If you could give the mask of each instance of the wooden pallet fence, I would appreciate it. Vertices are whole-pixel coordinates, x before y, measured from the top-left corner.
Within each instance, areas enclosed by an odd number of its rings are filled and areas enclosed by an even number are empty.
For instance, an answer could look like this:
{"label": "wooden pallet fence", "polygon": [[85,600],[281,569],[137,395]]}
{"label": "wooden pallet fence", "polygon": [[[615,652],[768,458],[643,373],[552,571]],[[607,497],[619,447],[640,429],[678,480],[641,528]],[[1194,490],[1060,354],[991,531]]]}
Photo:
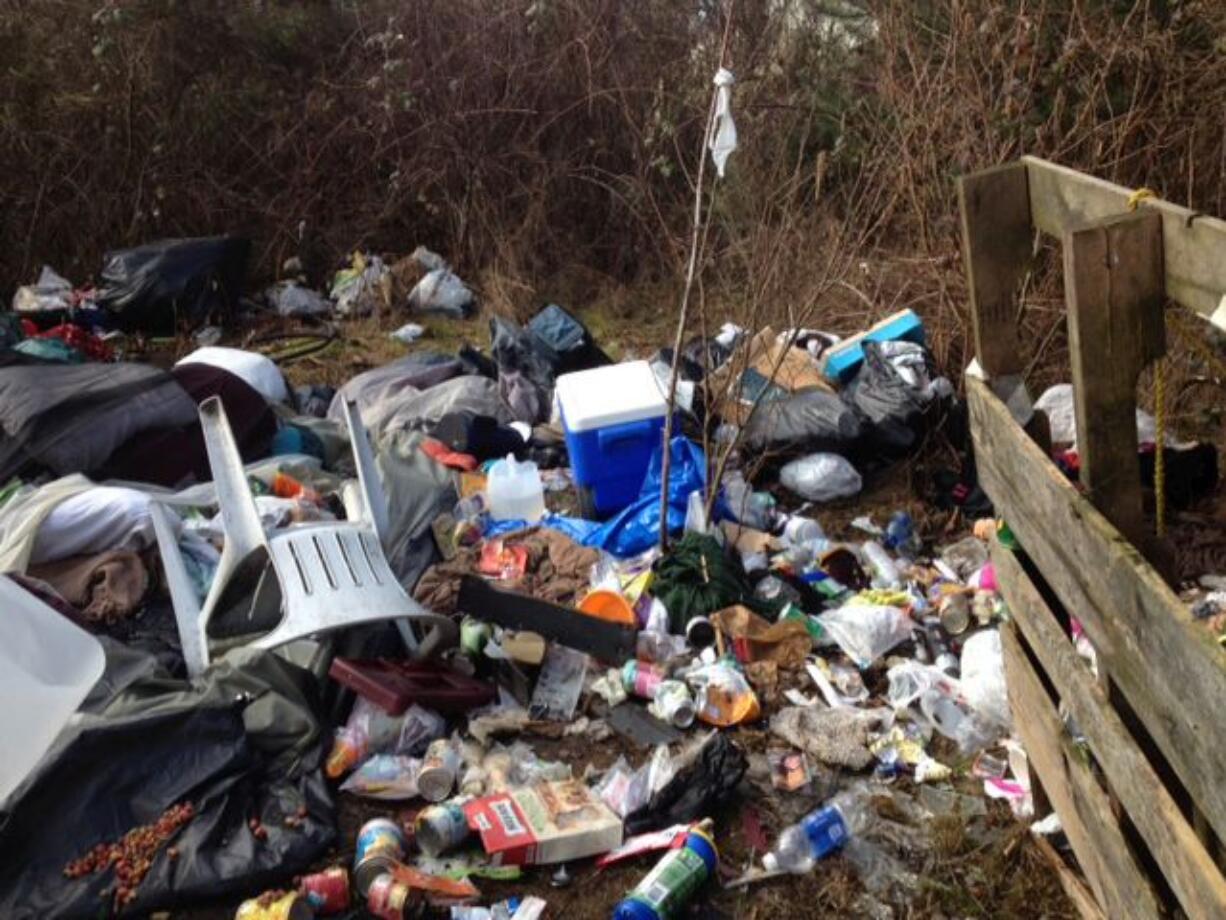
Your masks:
{"label": "wooden pallet fence", "polygon": [[[1163,559],[1164,547],[1148,535],[1142,511],[1135,419],[1137,375],[1165,352],[1164,309],[1168,300],[1209,318],[1226,304],[1226,223],[1153,198],[1140,201],[1128,190],[1032,157],[960,179],[964,259],[968,276],[978,370],[965,378],[979,480],[1025,552],[993,547],[993,560],[1011,619],[1001,630],[1015,726],[1031,758],[1032,773],[1060,819],[1087,882],[1066,884],[1084,916],[1155,917],[1182,911],[1192,918],[1226,917],[1226,880],[1215,858],[1226,835],[1226,654],[1191,616],[1151,563]],[[1081,491],[1051,462],[1042,419],[1017,417],[1023,363],[1018,324],[1018,293],[1040,232],[1061,240],[1082,487]],[[1069,634],[1074,617],[1096,649],[1097,676],[1077,653]]]}

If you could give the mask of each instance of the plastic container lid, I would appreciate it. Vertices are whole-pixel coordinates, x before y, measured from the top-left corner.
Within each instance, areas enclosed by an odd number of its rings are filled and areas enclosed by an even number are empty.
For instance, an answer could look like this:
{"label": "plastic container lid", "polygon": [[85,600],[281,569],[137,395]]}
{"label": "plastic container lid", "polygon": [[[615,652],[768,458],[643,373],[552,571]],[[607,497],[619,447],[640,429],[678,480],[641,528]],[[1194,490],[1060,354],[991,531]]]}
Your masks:
{"label": "plastic container lid", "polygon": [[667,412],[667,401],[647,361],[631,361],[563,375],[556,380],[556,392],[568,431],[577,433],[605,427],[664,416]]}

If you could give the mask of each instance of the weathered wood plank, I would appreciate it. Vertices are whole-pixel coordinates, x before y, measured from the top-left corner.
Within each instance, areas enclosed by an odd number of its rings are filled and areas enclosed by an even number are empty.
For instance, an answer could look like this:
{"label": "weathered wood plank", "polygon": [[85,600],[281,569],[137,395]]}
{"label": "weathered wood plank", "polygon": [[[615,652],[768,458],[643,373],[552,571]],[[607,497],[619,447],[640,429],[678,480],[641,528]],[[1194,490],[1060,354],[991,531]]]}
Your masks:
{"label": "weathered wood plank", "polygon": [[1009,698],[1016,728],[1029,755],[1031,770],[1041,778],[1086,877],[1105,913],[1112,918],[1157,917],[1161,914],[1156,897],[1111,813],[1108,798],[1093,776],[1088,765],[1076,757],[1055,708],[1034,671],[1016,631],[1016,624],[1006,623],[1001,630]]}
{"label": "weathered wood plank", "polygon": [[1081,477],[1093,504],[1136,546],[1144,545],[1145,531],[1137,458],[1138,442],[1135,421],[1137,379],[1141,371],[1165,352],[1161,219],[1154,213],[1139,212],[1110,218],[1092,226],[1068,231],[1064,239],[1064,267]]}
{"label": "weathered wood plank", "polygon": [[[1044,836],[1034,835],[1033,840],[1039,851],[1057,874],[1066,894],[1084,920],[1105,920],[1105,915],[1082,878],[1067,865],[1060,855]],[[1032,776],[1032,784],[1036,777]]]}
{"label": "weathered wood plank", "polygon": [[1139,832],[1175,894],[1190,917],[1226,917],[1226,882],[1213,860],[1098,685],[1087,667],[1080,661],[1054,615],[1013,554],[996,543],[991,551],[996,573],[1011,615],[1084,735],[1116,794]]}
{"label": "weathered wood plank", "polygon": [[[1205,317],[1211,316],[1221,304],[1226,291],[1226,222],[1162,200],[1150,199],[1141,204],[1142,209],[1157,212],[1162,218],[1165,259],[1165,291],[1170,298]],[[1027,169],[1031,219],[1035,227],[1060,239],[1069,229],[1126,212],[1131,190],[1034,157],[1021,158]]]}
{"label": "weathered wood plank", "polygon": [[978,470],[983,487],[1067,609],[1080,620],[1099,653],[1101,661],[1220,838],[1226,839],[1226,787],[1223,776],[1222,714],[1226,712],[1226,656],[1131,544],[1077,491],[1013,421],[1007,409],[982,381],[967,377],[966,384]]}
{"label": "weathered wood plank", "polygon": [[1027,188],[1027,170],[1024,164],[1014,163],[959,178],[958,185],[964,262],[967,274],[976,353],[979,363],[990,378],[1020,373],[1023,367],[1017,322],[1016,299],[1022,276],[1030,260],[1033,234]]}

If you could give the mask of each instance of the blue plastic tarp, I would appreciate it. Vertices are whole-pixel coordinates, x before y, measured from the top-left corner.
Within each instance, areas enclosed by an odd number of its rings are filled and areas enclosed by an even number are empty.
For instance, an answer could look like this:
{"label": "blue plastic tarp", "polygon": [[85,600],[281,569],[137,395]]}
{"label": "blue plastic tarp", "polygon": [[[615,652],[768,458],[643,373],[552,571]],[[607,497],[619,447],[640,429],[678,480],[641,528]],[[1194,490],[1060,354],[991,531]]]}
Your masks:
{"label": "blue plastic tarp", "polygon": [[[542,519],[540,524],[560,531],[581,545],[599,548],[617,557],[630,557],[645,552],[659,542],[661,475],[663,451],[661,446],[653,455],[637,499],[614,517],[603,523],[551,514]],[[684,528],[688,500],[691,493],[705,486],[706,457],[698,445],[682,436],[672,439],[669,482],[668,525],[670,533],[676,533]],[[490,524],[486,536],[496,536],[513,532],[531,526],[526,521],[501,521]],[[718,507],[714,519],[719,519],[722,515]]]}

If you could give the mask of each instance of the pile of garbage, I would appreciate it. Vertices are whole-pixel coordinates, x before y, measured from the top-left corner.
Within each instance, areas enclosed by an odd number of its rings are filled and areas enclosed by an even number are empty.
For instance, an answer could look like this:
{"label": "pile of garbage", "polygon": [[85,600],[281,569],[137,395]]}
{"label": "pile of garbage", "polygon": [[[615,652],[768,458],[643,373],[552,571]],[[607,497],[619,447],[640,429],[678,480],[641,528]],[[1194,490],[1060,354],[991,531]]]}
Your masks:
{"label": "pile of garbage", "polygon": [[[638,866],[642,879],[608,908],[616,918],[673,918],[690,899],[814,868],[835,853],[855,867],[873,904],[905,905],[919,884],[908,864],[934,814],[982,815],[981,797],[964,795],[968,779],[1024,817],[1032,811],[1025,755],[1011,738],[989,540],[1008,542],[971,482],[950,482],[949,502],[985,519],[963,538],[928,544],[906,511],[828,531],[820,503],[849,500],[880,467],[914,451],[953,389],[934,372],[919,320],[907,310],[848,340],[806,330],[749,334],[731,325],[684,348],[673,441],[663,444],[671,352],[614,363],[572,313],[550,304],[523,326],[494,316],[487,351],[467,344],[454,355],[417,350],[332,388],[289,386],[276,364],[257,352],[207,345],[164,371],[83,347],[72,364],[10,340],[0,365],[1,589],[10,610],[0,649],[10,711],[0,719],[13,754],[0,771],[0,913],[12,917],[129,916],[233,896],[243,920],[336,915],[533,918],[550,914],[549,897],[484,898],[478,886],[548,878],[556,885],[620,864]],[[204,318],[210,299],[237,295],[225,268],[235,248],[218,241],[205,275],[194,273],[182,241],[112,258],[105,288],[82,293],[50,272],[18,294],[17,312],[136,310],[150,289],[197,292],[177,303]],[[393,269],[358,253],[323,300],[290,283],[272,295],[279,311],[357,313],[389,304]],[[439,257],[423,252],[410,303],[463,315],[473,297]],[[757,826],[752,854],[734,860],[720,842],[736,813]],[[339,839],[337,797],[378,810],[352,838]]]}

